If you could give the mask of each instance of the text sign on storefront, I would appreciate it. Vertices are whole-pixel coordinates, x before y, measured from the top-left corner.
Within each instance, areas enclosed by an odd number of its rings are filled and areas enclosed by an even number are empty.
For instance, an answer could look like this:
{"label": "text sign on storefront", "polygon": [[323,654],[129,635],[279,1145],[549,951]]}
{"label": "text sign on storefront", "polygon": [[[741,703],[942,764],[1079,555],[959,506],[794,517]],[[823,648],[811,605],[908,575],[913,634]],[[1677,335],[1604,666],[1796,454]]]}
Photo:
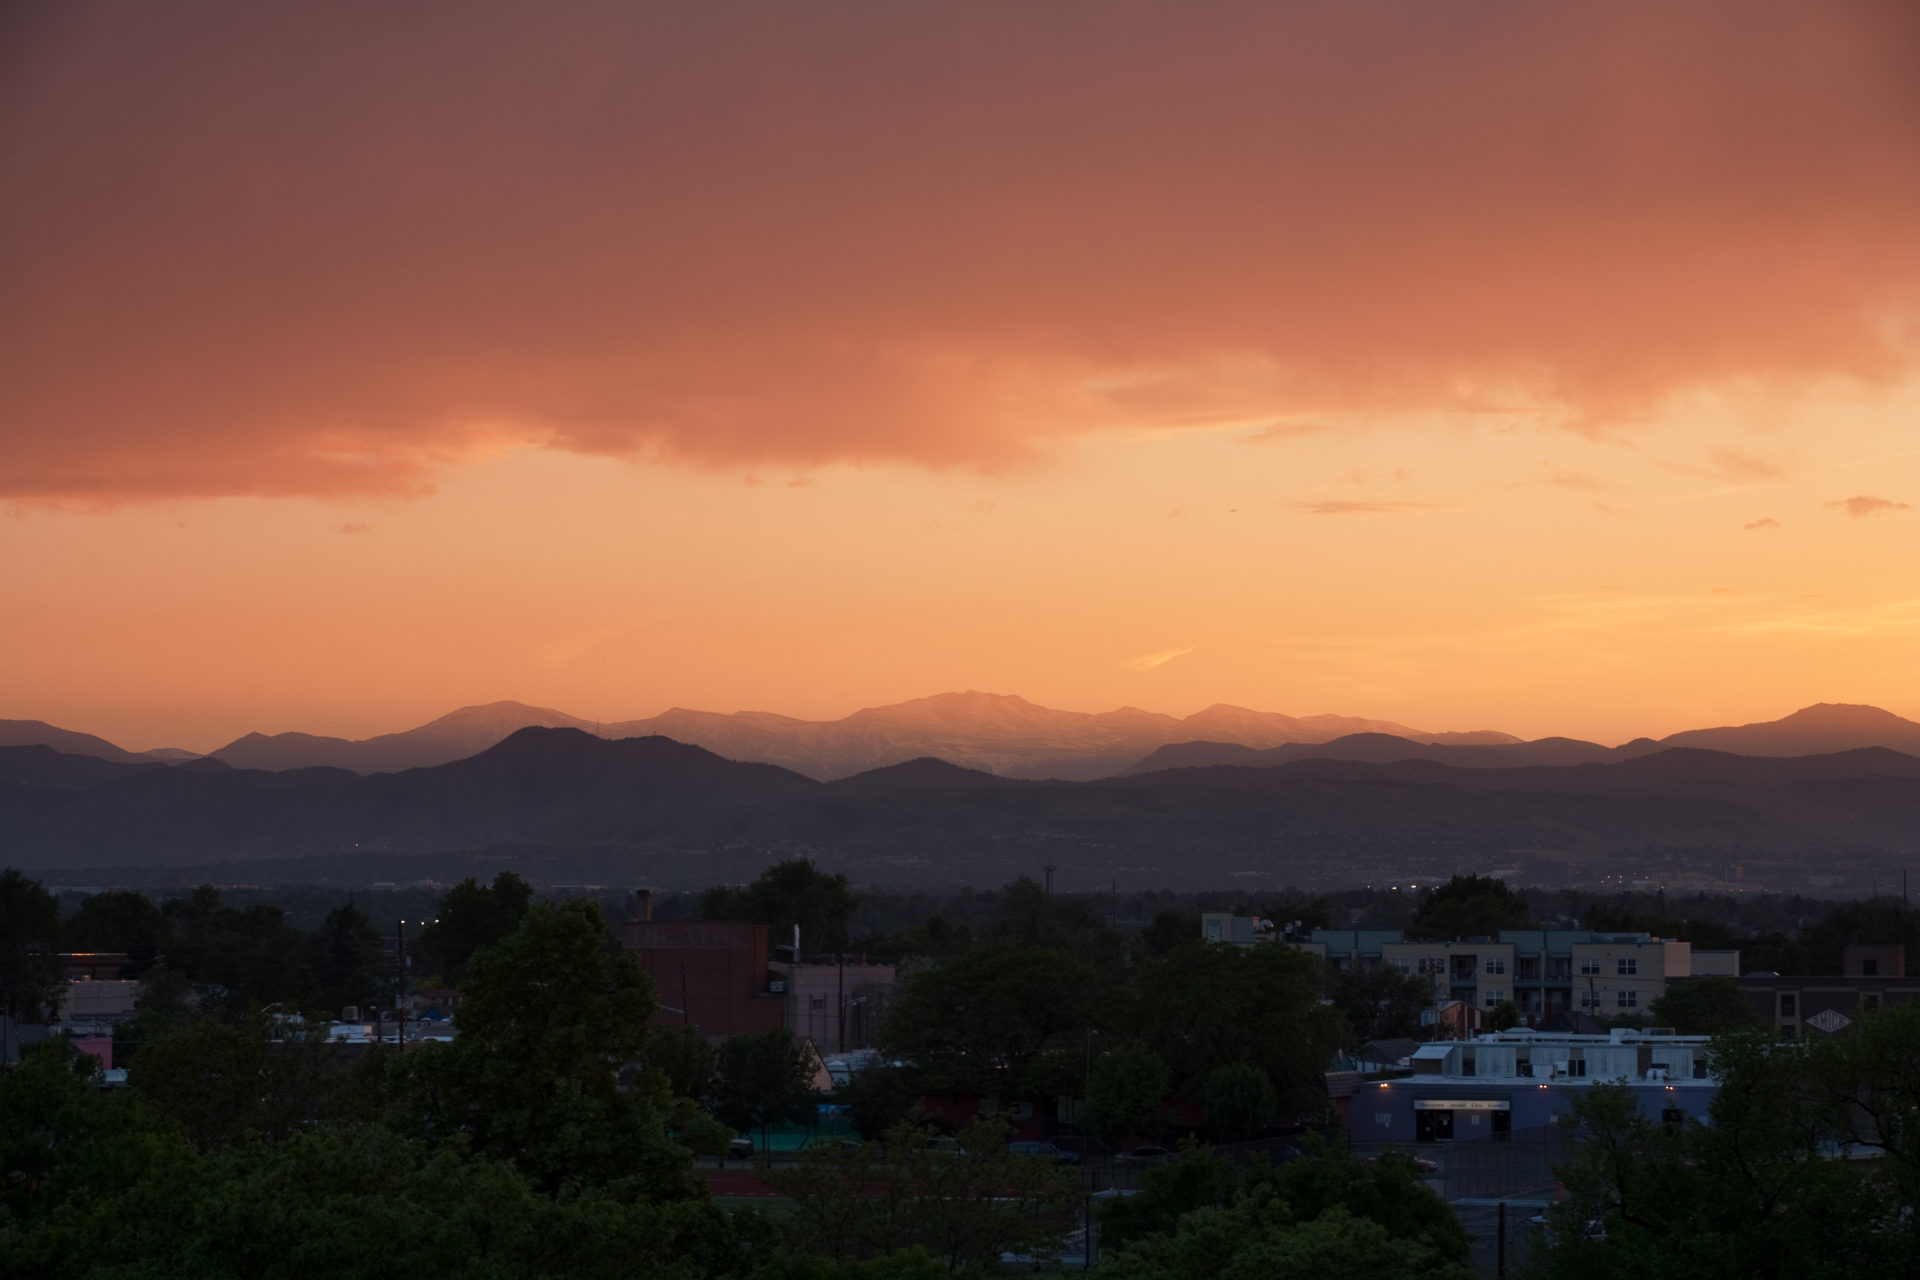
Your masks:
{"label": "text sign on storefront", "polygon": [[1470,1100],[1418,1099],[1413,1102],[1414,1110],[1485,1111],[1510,1111],[1510,1103],[1506,1100],[1475,1099]]}

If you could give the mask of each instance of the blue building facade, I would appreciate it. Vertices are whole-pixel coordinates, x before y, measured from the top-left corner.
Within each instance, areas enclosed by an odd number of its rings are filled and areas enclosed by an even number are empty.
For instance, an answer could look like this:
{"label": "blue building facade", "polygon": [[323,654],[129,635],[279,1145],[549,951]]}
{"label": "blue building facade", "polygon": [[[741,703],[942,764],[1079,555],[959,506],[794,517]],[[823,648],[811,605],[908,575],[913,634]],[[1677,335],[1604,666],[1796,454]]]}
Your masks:
{"label": "blue building facade", "polygon": [[1421,1046],[1412,1059],[1413,1074],[1365,1082],[1345,1101],[1348,1130],[1352,1142],[1411,1144],[1490,1138],[1563,1124],[1572,1099],[1598,1083],[1625,1083],[1638,1101],[1643,1115],[1653,1122],[1676,1125],[1688,1119],[1704,1120],[1717,1088],[1706,1069],[1706,1038],[1615,1029],[1607,1036],[1578,1036],[1516,1031]]}

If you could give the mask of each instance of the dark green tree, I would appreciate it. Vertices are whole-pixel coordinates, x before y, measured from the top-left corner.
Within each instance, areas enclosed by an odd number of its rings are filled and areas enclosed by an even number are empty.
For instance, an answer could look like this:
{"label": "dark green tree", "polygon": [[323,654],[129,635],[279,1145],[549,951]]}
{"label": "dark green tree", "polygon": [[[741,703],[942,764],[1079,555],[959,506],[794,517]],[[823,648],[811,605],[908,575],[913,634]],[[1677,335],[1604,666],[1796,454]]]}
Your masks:
{"label": "dark green tree", "polygon": [[912,1120],[915,1110],[915,1102],[907,1081],[905,1070],[888,1063],[876,1063],[855,1074],[848,1082],[836,1089],[836,1099],[847,1106],[852,1125],[863,1140],[873,1141],[896,1126]]}
{"label": "dark green tree", "polygon": [[1178,947],[1200,936],[1201,924],[1201,912],[1167,908],[1157,913],[1138,937],[1139,944],[1149,958],[1162,958]]}
{"label": "dark green tree", "polygon": [[1115,1251],[1104,1260],[1100,1271],[1114,1280],[1263,1280],[1277,1276],[1336,1276],[1346,1280],[1471,1280],[1474,1271],[1463,1261],[1450,1260],[1423,1239],[1396,1239],[1378,1223],[1336,1207],[1313,1219],[1301,1221],[1280,1197],[1246,1192],[1225,1208],[1199,1208],[1181,1217],[1170,1233],[1154,1235]]}
{"label": "dark green tree", "polygon": [[58,953],[60,920],[57,900],[37,882],[10,868],[0,872],[0,1012],[19,1021],[39,1021],[44,1009],[54,1004],[63,985]]}
{"label": "dark green tree", "polygon": [[646,1067],[663,1075],[675,1095],[702,1102],[711,1097],[715,1083],[715,1051],[705,1035],[690,1027],[656,1027],[648,1033],[644,1047]]}
{"label": "dark green tree", "polygon": [[1319,1080],[1344,1029],[1338,1011],[1321,1003],[1325,965],[1320,959],[1279,943],[1240,947],[1209,944],[1196,940],[1139,973],[1139,997],[1133,1013],[1139,1040],[1157,1053],[1172,1071],[1174,1093],[1190,1097],[1218,1067],[1248,1062],[1266,1072],[1285,1112],[1313,1111],[1325,1106]]}
{"label": "dark green tree", "polygon": [[[1568,1199],[1548,1211],[1554,1236],[1545,1264],[1549,1276],[1631,1275],[1719,1280],[1753,1276],[1829,1277],[1913,1274],[1920,1263],[1916,1231],[1896,1169],[1838,1157],[1848,1133],[1843,1121],[1859,1097],[1869,1106],[1892,1101],[1860,1077],[1822,1080],[1818,1048],[1775,1044],[1759,1033],[1742,1033],[1715,1040],[1712,1068],[1720,1084],[1710,1108],[1711,1122],[1670,1128],[1649,1117],[1626,1085],[1597,1084],[1574,1098],[1571,1108],[1579,1141],[1571,1159],[1559,1171]],[[1906,1044],[1903,1070],[1910,1073],[1920,1045]]]}
{"label": "dark green tree", "polygon": [[1165,1062],[1147,1046],[1134,1044],[1107,1051],[1094,1062],[1086,1098],[1088,1130],[1108,1143],[1117,1143],[1132,1135],[1155,1138],[1162,1130],[1164,1113],[1172,1077]]}
{"label": "dark green tree", "polygon": [[1053,1039],[1086,1027],[1097,977],[1091,968],[1061,951],[1006,943],[979,946],[939,966],[911,974],[895,998],[881,1028],[881,1041],[890,1053],[917,1064],[917,1073],[928,1086],[968,1086],[1007,1101],[1024,1095],[1027,1068]]}
{"label": "dark green tree", "polygon": [[346,1005],[373,1006],[395,993],[379,940],[365,914],[350,904],[332,909],[308,942],[318,1005],[335,1014]]}
{"label": "dark green tree", "polygon": [[[1248,1202],[1280,1204],[1289,1223],[1303,1224],[1338,1216],[1374,1226],[1398,1247],[1387,1253],[1417,1265],[1442,1269],[1467,1262],[1469,1238],[1450,1207],[1421,1181],[1411,1158],[1391,1152],[1366,1162],[1345,1151],[1311,1141],[1302,1157],[1281,1166],[1228,1164],[1207,1147],[1186,1146],[1178,1160],[1147,1171],[1140,1194],[1110,1203],[1102,1211],[1103,1239],[1116,1248],[1151,1238],[1166,1239],[1181,1229],[1190,1214]],[[1236,1260],[1222,1254],[1223,1268]]]}
{"label": "dark green tree", "polygon": [[1457,875],[1425,895],[1407,930],[1411,937],[1432,940],[1447,940],[1470,937],[1496,937],[1501,929],[1523,929],[1529,925],[1529,911],[1524,897],[1508,887],[1503,880],[1475,875]]}
{"label": "dark green tree", "polygon": [[741,920],[767,925],[772,946],[790,945],[795,925],[799,926],[802,947],[811,954],[843,950],[850,944],[850,923],[857,904],[844,874],[824,874],[809,859],[799,858],[776,863],[745,888],[719,887],[708,891],[701,906],[706,918]]}
{"label": "dark green tree", "polygon": [[1487,1025],[1489,1030],[1495,1032],[1510,1030],[1520,1024],[1522,1016],[1518,1006],[1511,1000],[1501,1000],[1487,1013]]}
{"label": "dark green tree", "polygon": [[951,1273],[946,1263],[929,1255],[923,1247],[917,1247],[864,1259],[844,1256],[830,1258],[810,1253],[786,1251],[759,1266],[748,1276],[748,1280],[946,1280]]}
{"label": "dark green tree", "polygon": [[1230,1142],[1251,1139],[1278,1115],[1279,1102],[1267,1073],[1252,1064],[1236,1063],[1214,1069],[1202,1084],[1197,1098],[1207,1125],[1217,1139]]}
{"label": "dark green tree", "polygon": [[439,968],[443,978],[456,985],[462,984],[475,951],[497,944],[515,930],[531,906],[532,888],[515,873],[504,871],[497,874],[490,886],[481,886],[472,876],[451,888],[441,900],[436,918],[421,931],[420,943]]}
{"label": "dark green tree", "polygon": [[584,1188],[556,1196],[541,1195],[507,1162],[406,1141],[379,1126],[318,1127],[274,1144],[249,1144],[155,1168],[132,1185],[73,1196],[26,1229],[0,1224],[0,1272],[62,1280],[84,1276],[339,1277],[355,1280],[447,1275],[602,1280],[655,1276],[705,1280],[738,1275],[775,1255],[770,1230],[757,1215],[731,1215],[701,1198],[656,1204],[609,1188]]}
{"label": "dark green tree", "polygon": [[158,906],[144,894],[130,890],[112,890],[86,896],[62,925],[63,945],[73,951],[122,952],[129,956],[127,977],[140,977],[160,959],[166,949],[166,924]]}
{"label": "dark green tree", "polygon": [[1434,1005],[1433,983],[1421,975],[1405,973],[1388,964],[1370,966],[1331,970],[1327,974],[1328,996],[1347,1021],[1351,1043],[1357,1046],[1373,1040],[1419,1036],[1422,1014]]}
{"label": "dark green tree", "polygon": [[775,1124],[809,1124],[816,1118],[818,1098],[813,1090],[814,1060],[807,1046],[782,1027],[761,1032],[731,1036],[721,1043],[715,1056],[713,1110],[717,1119],[739,1130],[760,1132],[763,1148],[768,1130]]}
{"label": "dark green tree", "polygon": [[1684,1035],[1718,1035],[1758,1028],[1761,1020],[1745,990],[1732,977],[1706,976],[1670,983],[1664,995],[1651,1002],[1649,1010],[1656,1024],[1670,1027]]}
{"label": "dark green tree", "polygon": [[307,940],[276,907],[260,903],[240,909],[225,905],[214,888],[202,885],[185,899],[168,899],[161,908],[168,932],[168,964],[186,975],[207,997],[237,1015],[249,1008],[278,1003],[293,1008],[303,1007],[315,994]]}
{"label": "dark green tree", "polygon": [[929,1146],[932,1130],[903,1125],[851,1151],[836,1145],[804,1151],[796,1165],[770,1173],[769,1180],[796,1203],[788,1222],[793,1245],[806,1252],[840,1260],[923,1248],[951,1270],[996,1266],[1002,1253],[1031,1251],[1059,1241],[1071,1221],[1078,1190],[1076,1175],[1050,1162],[1009,1153],[1005,1123],[992,1116],[959,1135],[964,1153]]}
{"label": "dark green tree", "polygon": [[1118,934],[1108,925],[1100,907],[1084,896],[1048,895],[1041,884],[1023,875],[1001,889],[990,933],[995,939],[1026,946],[1046,947],[1063,951],[1097,968],[1119,963],[1124,947]]}
{"label": "dark green tree", "polygon": [[230,1145],[257,1128],[265,1090],[266,1038],[257,1030],[206,1018],[182,1022],[146,1039],[128,1073],[129,1087],[159,1113],[176,1122],[195,1148],[203,1152]]}
{"label": "dark green tree", "polygon": [[0,1073],[0,1275],[48,1274],[7,1266],[5,1242],[11,1234],[41,1224],[74,1197],[107,1196],[142,1179],[157,1164],[163,1171],[190,1155],[164,1124],[156,1126],[142,1116],[137,1099],[122,1091],[103,1095],[98,1060],[73,1048],[65,1037],[55,1037],[26,1048],[16,1066]]}
{"label": "dark green tree", "polygon": [[689,1151],[667,1139],[667,1124],[689,1114],[676,1104],[664,1075],[628,1071],[629,1086],[621,1088],[621,1072],[643,1063],[650,1019],[656,1006],[651,981],[632,956],[611,951],[599,912],[592,902],[534,905],[507,938],[473,953],[459,1016],[460,1033],[451,1043],[423,1045],[394,1060],[391,1116],[402,1132],[436,1143],[455,1142],[511,1163],[549,1192],[572,1180],[595,1186],[630,1180],[662,1199],[688,1196]]}

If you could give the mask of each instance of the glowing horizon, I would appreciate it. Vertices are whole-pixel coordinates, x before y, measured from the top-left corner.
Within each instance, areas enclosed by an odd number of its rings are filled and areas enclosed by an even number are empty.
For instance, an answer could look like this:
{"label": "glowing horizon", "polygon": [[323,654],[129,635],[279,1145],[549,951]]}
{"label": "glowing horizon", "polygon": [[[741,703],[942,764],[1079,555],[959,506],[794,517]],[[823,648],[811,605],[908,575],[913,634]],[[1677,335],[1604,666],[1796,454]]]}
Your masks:
{"label": "glowing horizon", "polygon": [[1606,741],[1778,717],[1812,702],[1865,702],[1920,719],[1920,169],[1920,108],[1900,53],[1920,42],[1920,9],[1874,3],[1590,7],[1184,6],[764,6],[750,18],[675,6],[45,6],[0,18],[0,180],[23,197],[0,209],[0,591],[0,717],[42,719],[134,747],[212,748],[253,729],[366,737],[502,698],[615,721],[679,706],[818,718],[970,687],[1088,712],[1133,705],[1181,716],[1211,704]]}

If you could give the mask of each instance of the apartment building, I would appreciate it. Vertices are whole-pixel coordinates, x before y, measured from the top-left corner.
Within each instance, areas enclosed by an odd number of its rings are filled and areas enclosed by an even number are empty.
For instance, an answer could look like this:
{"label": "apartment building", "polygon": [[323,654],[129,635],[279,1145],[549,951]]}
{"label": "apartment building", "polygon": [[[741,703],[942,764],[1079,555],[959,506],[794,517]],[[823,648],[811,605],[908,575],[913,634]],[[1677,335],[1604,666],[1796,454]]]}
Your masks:
{"label": "apartment building", "polygon": [[[1407,941],[1399,930],[1314,930],[1303,948],[1323,956],[1338,969],[1384,965],[1430,980],[1437,1003],[1456,999],[1486,1011],[1510,999],[1530,1021],[1577,1010],[1598,1018],[1640,1014],[1665,991],[1668,980],[1694,976],[1692,948],[1689,943],[1638,933],[1612,933],[1578,930],[1505,930],[1498,937],[1433,942]],[[1711,973],[1737,970],[1737,952],[1711,952]]]}

